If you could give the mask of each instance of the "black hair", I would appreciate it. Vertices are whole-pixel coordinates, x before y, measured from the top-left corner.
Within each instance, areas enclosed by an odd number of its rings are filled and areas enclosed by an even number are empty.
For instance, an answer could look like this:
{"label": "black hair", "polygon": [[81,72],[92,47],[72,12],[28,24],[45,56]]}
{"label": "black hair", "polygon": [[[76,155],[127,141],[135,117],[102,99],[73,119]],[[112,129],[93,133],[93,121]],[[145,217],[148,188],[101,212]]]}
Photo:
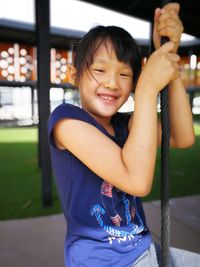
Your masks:
{"label": "black hair", "polygon": [[83,37],[76,49],[75,61],[74,62],[77,73],[77,80],[82,75],[85,68],[89,69],[89,68],[93,62],[93,58],[95,53],[98,49],[101,44],[105,44],[106,46],[106,41],[111,41],[115,50],[116,55],[119,61],[123,62],[130,65],[132,69],[133,73],[133,83],[136,84],[138,78],[141,71],[141,57],[136,43],[134,39],[127,31],[120,27],[116,26],[101,26],[101,25],[93,28]]}

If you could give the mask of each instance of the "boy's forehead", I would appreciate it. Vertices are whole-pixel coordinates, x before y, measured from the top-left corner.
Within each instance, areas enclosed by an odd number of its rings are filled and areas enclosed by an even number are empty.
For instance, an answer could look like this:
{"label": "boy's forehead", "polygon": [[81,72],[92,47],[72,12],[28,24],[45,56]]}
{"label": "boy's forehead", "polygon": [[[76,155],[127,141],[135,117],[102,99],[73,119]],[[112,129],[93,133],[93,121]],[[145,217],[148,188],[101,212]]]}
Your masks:
{"label": "boy's forehead", "polygon": [[101,56],[103,54],[108,54],[110,57],[115,56],[116,56],[116,54],[115,49],[113,43],[109,40],[107,40],[102,42],[98,44],[97,43],[97,48],[94,54],[94,57],[99,56]]}
{"label": "boy's forehead", "polygon": [[116,46],[115,46],[112,41],[109,37],[104,40],[97,40],[94,46],[95,47],[94,52],[91,59],[91,64],[96,63],[100,63],[105,64],[103,63],[113,62],[117,60],[119,62],[120,66],[121,67],[129,69],[131,68],[130,63],[122,60],[119,60],[117,54],[116,50]]}
{"label": "boy's forehead", "polygon": [[105,53],[102,53],[102,50],[98,50],[100,51],[96,53],[93,59],[93,64],[105,64],[111,66],[114,64],[119,68],[128,69],[128,70],[132,70],[132,69],[129,63],[125,63],[125,62],[119,60],[116,55],[114,50],[109,51],[105,50]]}

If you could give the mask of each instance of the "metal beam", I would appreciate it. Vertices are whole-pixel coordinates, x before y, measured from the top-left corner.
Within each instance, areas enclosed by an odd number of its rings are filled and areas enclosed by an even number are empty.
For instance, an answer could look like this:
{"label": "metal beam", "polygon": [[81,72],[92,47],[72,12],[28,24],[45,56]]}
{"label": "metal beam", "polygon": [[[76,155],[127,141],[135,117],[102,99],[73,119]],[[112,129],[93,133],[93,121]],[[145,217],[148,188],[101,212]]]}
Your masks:
{"label": "metal beam", "polygon": [[22,82],[16,81],[0,80],[0,86],[11,87],[28,87],[35,88],[36,86],[36,82],[34,81],[28,81]]}
{"label": "metal beam", "polygon": [[47,127],[47,122],[50,112],[50,103],[49,99],[50,85],[50,4],[49,0],[35,0],[36,29],[37,59],[37,74],[38,96],[39,124],[39,160],[41,169],[42,181],[42,202],[43,206],[48,206],[52,205],[52,189],[51,184],[52,176],[50,154],[48,142]]}

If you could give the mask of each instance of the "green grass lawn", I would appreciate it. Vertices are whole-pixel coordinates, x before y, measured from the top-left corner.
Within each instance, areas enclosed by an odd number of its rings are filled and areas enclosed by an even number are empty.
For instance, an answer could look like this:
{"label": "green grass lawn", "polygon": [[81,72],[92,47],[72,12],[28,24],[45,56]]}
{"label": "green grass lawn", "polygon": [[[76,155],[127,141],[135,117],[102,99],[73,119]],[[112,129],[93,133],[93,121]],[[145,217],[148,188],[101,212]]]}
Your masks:
{"label": "green grass lawn", "polygon": [[[195,143],[192,147],[184,149],[170,149],[169,173],[170,183],[170,197],[177,197],[193,195],[200,194],[200,125],[195,123],[195,133],[196,137],[195,139]],[[161,156],[160,149],[158,149],[157,159],[155,173],[154,178],[154,182],[152,190],[149,196],[143,199],[148,200],[156,199],[160,198],[160,175],[161,177],[160,164]]]}
{"label": "green grass lawn", "polygon": [[60,212],[60,207],[56,192],[55,185],[52,180],[53,202],[53,206],[46,208],[42,207],[41,200],[41,181],[40,170],[38,166],[37,151],[37,128],[13,128],[11,129],[0,129],[0,162],[1,166],[0,181],[0,219],[21,218],[30,217],[58,213]]}
{"label": "green grass lawn", "polygon": [[[14,128],[0,129],[0,214],[0,220],[19,218],[34,217],[42,215],[46,215],[60,213],[61,211],[56,191],[54,180],[52,178],[53,205],[50,207],[42,207],[41,200],[41,181],[40,170],[38,166],[37,151],[37,128]],[[173,149],[170,150],[170,196],[175,197],[199,194],[200,190],[200,126],[195,124],[196,142],[194,146],[190,148],[181,150]],[[158,199],[160,195],[160,148],[158,152],[154,183],[151,194],[143,200],[149,200]]]}

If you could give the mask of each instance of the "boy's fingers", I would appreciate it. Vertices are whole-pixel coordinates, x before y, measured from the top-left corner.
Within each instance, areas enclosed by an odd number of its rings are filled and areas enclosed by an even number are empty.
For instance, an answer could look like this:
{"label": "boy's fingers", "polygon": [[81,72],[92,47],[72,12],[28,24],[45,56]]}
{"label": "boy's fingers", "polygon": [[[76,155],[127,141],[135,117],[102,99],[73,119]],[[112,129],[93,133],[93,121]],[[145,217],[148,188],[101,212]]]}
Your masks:
{"label": "boy's fingers", "polygon": [[183,31],[183,26],[181,21],[178,15],[177,11],[179,7],[180,6],[175,3],[175,7],[177,8],[174,8],[174,4],[170,5],[171,6],[166,6],[166,10],[164,7],[161,11],[161,13],[158,19],[157,28],[158,31],[160,31],[164,29],[165,27],[168,28],[172,27],[177,29],[177,34],[182,33]]}
{"label": "boy's fingers", "polygon": [[178,43],[180,40],[181,35],[182,31],[178,32],[177,33],[177,29],[172,27],[167,27],[165,28],[164,28],[160,30],[159,31],[159,35],[162,36],[167,36],[170,40],[171,41],[175,42],[173,43]]}
{"label": "boy's fingers", "polygon": [[175,63],[176,63],[177,65],[180,60],[180,56],[174,53],[171,53],[170,56],[171,60]]}
{"label": "boy's fingers", "polygon": [[161,52],[166,52],[164,53],[172,51],[174,48],[174,43],[171,41],[168,42],[162,45],[159,49]]}
{"label": "boy's fingers", "polygon": [[168,4],[167,4],[162,8],[161,13],[163,13],[167,11],[174,10],[175,10],[177,14],[179,13],[180,9],[180,4],[178,3],[170,3]]}
{"label": "boy's fingers", "polygon": [[156,8],[155,10],[154,17],[154,22],[157,22],[159,19],[161,13],[161,9],[160,8]]}
{"label": "boy's fingers", "polygon": [[159,19],[158,18],[159,22],[160,22],[167,19],[172,18],[176,20],[180,20],[178,14],[173,10],[171,10],[171,11],[160,14]]}
{"label": "boy's fingers", "polygon": [[173,18],[169,18],[168,20],[164,20],[159,23],[157,27],[158,31],[161,30],[166,27],[173,27],[178,29],[180,28],[181,30],[182,26],[180,22]]}

